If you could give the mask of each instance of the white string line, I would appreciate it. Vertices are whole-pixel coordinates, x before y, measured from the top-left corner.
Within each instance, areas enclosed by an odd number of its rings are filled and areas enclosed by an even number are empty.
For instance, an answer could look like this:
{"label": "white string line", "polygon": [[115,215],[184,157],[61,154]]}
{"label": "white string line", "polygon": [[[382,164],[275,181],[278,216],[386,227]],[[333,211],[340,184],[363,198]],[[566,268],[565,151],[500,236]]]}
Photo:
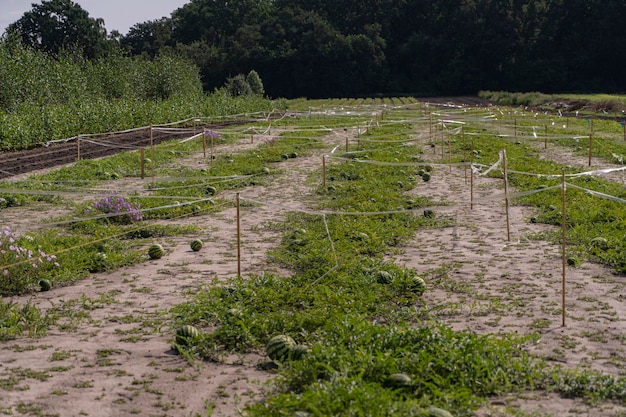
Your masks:
{"label": "white string line", "polygon": [[118,144],[106,141],[97,141],[86,139],[82,139],[81,137],[81,141],[84,142],[90,143],[104,147],[114,148],[127,149],[136,150],[137,148],[138,147]]}
{"label": "white string line", "polygon": [[[89,220],[93,220],[112,217],[117,217],[132,214],[132,212],[124,212],[108,213],[97,215],[78,218],[63,221],[46,223],[42,223],[34,226],[38,227],[45,227],[62,225],[85,221]],[[162,206],[136,210],[142,213],[165,209],[190,205],[205,202],[209,202],[213,203],[213,200],[210,198],[207,198],[181,203]]]}

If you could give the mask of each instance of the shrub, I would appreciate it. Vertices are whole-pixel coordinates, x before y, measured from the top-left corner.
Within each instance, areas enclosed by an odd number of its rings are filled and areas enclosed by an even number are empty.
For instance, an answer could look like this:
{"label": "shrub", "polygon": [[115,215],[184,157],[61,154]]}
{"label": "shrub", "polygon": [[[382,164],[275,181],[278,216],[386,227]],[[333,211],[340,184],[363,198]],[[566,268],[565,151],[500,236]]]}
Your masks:
{"label": "shrub", "polygon": [[[114,195],[113,194],[93,203],[93,209],[98,212],[104,214],[110,214],[111,220],[120,224],[129,224],[133,222],[142,220],[143,216],[138,203],[133,203],[126,201],[123,197]],[[91,211],[88,208],[84,213],[88,215]]]}
{"label": "shrub", "polygon": [[59,266],[55,256],[48,254],[42,250],[40,246],[35,247],[34,239],[30,237],[18,238],[12,231],[9,226],[5,226],[0,235],[0,294],[3,295],[23,293],[32,285],[38,282],[40,278],[44,277],[51,269]]}

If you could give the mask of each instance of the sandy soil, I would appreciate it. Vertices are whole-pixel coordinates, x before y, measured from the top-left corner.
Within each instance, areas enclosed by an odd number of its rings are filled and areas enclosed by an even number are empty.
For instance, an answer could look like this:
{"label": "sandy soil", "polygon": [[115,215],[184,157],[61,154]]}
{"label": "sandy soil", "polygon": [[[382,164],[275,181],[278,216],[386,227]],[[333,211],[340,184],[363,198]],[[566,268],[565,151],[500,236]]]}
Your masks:
{"label": "sandy soil", "polygon": [[[267,360],[260,354],[226,356],[220,363],[189,363],[171,348],[173,331],[165,320],[169,307],[184,301],[200,286],[236,275],[236,209],[228,209],[216,214],[177,220],[196,224],[203,229],[198,236],[207,243],[199,253],[189,249],[190,236],[163,239],[167,252],[163,258],[113,272],[95,274],[73,286],[11,299],[17,302],[30,302],[42,308],[63,308],[65,318],[47,336],[34,340],[26,338],[0,343],[0,413],[12,415],[107,416],[193,416],[197,415],[236,416],[247,402],[262,400],[264,391],[270,389],[273,374],[257,366]],[[625,342],[626,279],[599,265],[589,264],[566,269],[566,325],[562,327],[561,304],[561,264],[560,247],[530,237],[548,227],[526,222],[531,213],[527,207],[510,207],[510,241],[507,237],[505,210],[502,199],[479,200],[502,195],[502,181],[481,177],[475,177],[475,206],[469,207],[469,184],[463,169],[436,166],[431,181],[418,184],[409,194],[426,195],[452,204],[435,208],[437,215],[454,219],[454,228],[421,230],[394,260],[422,272],[429,285],[424,300],[433,317],[457,329],[482,333],[539,332],[540,338],[528,349],[566,367],[598,370],[616,375],[624,375],[626,366]],[[313,155],[288,160],[276,165],[282,172],[272,184],[240,190],[241,197],[265,201],[266,205],[242,208],[242,275],[267,271],[290,274],[266,260],[266,253],[279,239],[271,224],[281,220],[287,211],[305,207],[311,185],[306,175],[320,166],[322,153],[344,143],[341,135],[331,134],[324,139],[328,147]],[[482,416],[505,416],[510,409],[524,410],[525,415],[584,416],[617,416],[626,409],[611,404],[589,405],[540,392],[495,399],[476,414]],[[50,214],[47,206],[3,210],[0,225],[9,224],[24,232]],[[551,148],[544,152],[546,159],[569,154],[566,150]],[[180,163],[202,163],[202,153]],[[423,125],[416,133],[416,140],[426,142]],[[238,148],[255,146],[245,137]],[[219,196],[234,199],[232,193]]]}

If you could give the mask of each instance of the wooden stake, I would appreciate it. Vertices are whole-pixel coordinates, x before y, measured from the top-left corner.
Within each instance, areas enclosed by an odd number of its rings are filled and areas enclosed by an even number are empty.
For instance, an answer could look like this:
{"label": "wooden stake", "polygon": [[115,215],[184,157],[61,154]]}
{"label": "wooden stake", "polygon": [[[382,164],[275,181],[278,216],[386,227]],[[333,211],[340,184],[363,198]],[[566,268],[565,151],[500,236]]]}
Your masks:
{"label": "wooden stake", "polygon": [[451,152],[452,154],[451,147],[451,134],[448,134],[448,156],[449,172],[452,172],[451,157]]}
{"label": "wooden stake", "polygon": [[548,124],[544,125],[544,132],[545,130],[544,137],[544,149],[547,149],[547,141],[548,129],[547,125]]}
{"label": "wooden stake", "polygon": [[322,157],[322,182],[324,190],[326,190],[326,157],[324,154]]}
{"label": "wooden stake", "polygon": [[589,161],[588,166],[591,166],[591,156],[593,144],[593,134],[591,133],[589,133]]}
{"label": "wooden stake", "polygon": [[474,149],[474,142],[473,138],[471,144],[470,165],[470,209],[473,210],[473,180],[474,176],[473,171]]}
{"label": "wooden stake", "polygon": [[236,193],[236,203],[237,225],[237,273],[238,277],[241,277],[241,238],[240,205],[240,193]]}
{"label": "wooden stake", "polygon": [[507,231],[507,241],[510,241],[510,226],[509,209],[508,186],[507,162],[507,161],[505,148],[503,151],[503,166],[504,182],[505,204],[506,221]]}
{"label": "wooden stake", "polygon": [[463,148],[464,172],[464,176],[465,184],[467,184],[467,157],[466,140],[464,128],[464,126],[461,126],[462,138]]}
{"label": "wooden stake", "polygon": [[518,119],[514,118],[514,139],[517,139],[517,120]]}
{"label": "wooden stake", "polygon": [[211,138],[210,151],[210,164],[214,163],[213,162],[214,156],[214,136],[212,135],[209,137]]}
{"label": "wooden stake", "polygon": [[77,161],[80,161],[81,157],[80,146],[80,134],[78,134],[77,137]]}
{"label": "wooden stake", "polygon": [[593,125],[593,121],[590,119],[589,123],[590,125],[589,148],[589,153],[588,162],[588,166],[591,166],[592,162],[592,151]]}
{"label": "wooden stake", "polygon": [[566,192],[565,173],[565,169],[562,169],[562,183],[561,187],[562,191],[562,254],[562,327],[565,327],[565,307],[566,275]]}
{"label": "wooden stake", "polygon": [[349,140],[347,136],[346,135],[345,142],[345,148],[346,154],[349,150]]}
{"label": "wooden stake", "polygon": [[429,113],[429,137],[431,144],[433,143],[433,139],[432,124],[432,113],[433,112]]}
{"label": "wooden stake", "polygon": [[144,147],[140,147],[140,173],[141,179],[144,179],[145,175],[145,152]]}
{"label": "wooden stake", "polygon": [[204,131],[203,130],[202,137],[203,154],[203,158],[206,159],[206,136]]}
{"label": "wooden stake", "polygon": [[441,157],[443,161],[444,159],[444,154],[445,150],[444,141],[444,133],[445,135],[444,124],[442,120],[441,123]]}

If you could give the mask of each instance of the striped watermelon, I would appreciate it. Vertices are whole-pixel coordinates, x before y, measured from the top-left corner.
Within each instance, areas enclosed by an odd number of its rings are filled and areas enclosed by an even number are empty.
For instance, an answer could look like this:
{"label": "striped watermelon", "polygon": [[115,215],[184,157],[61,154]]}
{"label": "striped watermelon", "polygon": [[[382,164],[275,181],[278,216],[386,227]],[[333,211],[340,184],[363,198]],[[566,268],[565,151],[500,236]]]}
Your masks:
{"label": "striped watermelon", "polygon": [[148,250],[148,254],[151,259],[160,259],[164,254],[165,253],[163,247],[159,244],[153,244]]}
{"label": "striped watermelon", "polygon": [[383,284],[391,284],[393,281],[393,275],[389,272],[384,270],[380,270],[376,272],[376,278],[378,283]]}
{"label": "striped watermelon", "polygon": [[207,186],[205,190],[205,193],[212,196],[217,194],[217,189],[215,187],[211,186]]}
{"label": "striped watermelon", "polygon": [[412,290],[416,292],[417,293],[421,294],[425,291],[426,287],[426,284],[423,278],[419,276],[417,276],[412,278],[411,285]]}
{"label": "striped watermelon", "polygon": [[47,279],[42,279],[39,281],[39,285],[41,289],[41,291],[49,291],[51,288],[52,287],[51,282]]}
{"label": "striped watermelon", "polygon": [[410,386],[411,382],[411,378],[407,375],[402,373],[395,373],[397,374],[392,374],[387,377],[384,383],[385,387],[396,388],[400,388]]}
{"label": "striped watermelon", "polygon": [[190,246],[193,251],[198,251],[203,247],[203,243],[202,240],[198,239],[195,239],[191,241]]}
{"label": "striped watermelon", "polygon": [[308,354],[310,350],[309,346],[300,344],[298,344],[291,349],[291,357],[292,359],[297,360],[301,359]]}
{"label": "striped watermelon", "polygon": [[437,407],[431,406],[429,406],[426,411],[427,411],[429,417],[454,417],[451,413],[446,410]]}
{"label": "striped watermelon", "polygon": [[278,335],[271,338],[268,342],[266,346],[266,352],[269,358],[273,360],[283,360],[287,358],[290,354],[292,350],[296,345],[294,339],[287,335]]}
{"label": "striped watermelon", "polygon": [[176,343],[180,345],[187,345],[190,338],[194,338],[199,336],[200,332],[196,327],[189,325],[185,325],[176,330]]}
{"label": "striped watermelon", "polygon": [[608,248],[608,242],[606,238],[602,237],[596,237],[591,240],[591,246],[602,250],[607,250]]}

